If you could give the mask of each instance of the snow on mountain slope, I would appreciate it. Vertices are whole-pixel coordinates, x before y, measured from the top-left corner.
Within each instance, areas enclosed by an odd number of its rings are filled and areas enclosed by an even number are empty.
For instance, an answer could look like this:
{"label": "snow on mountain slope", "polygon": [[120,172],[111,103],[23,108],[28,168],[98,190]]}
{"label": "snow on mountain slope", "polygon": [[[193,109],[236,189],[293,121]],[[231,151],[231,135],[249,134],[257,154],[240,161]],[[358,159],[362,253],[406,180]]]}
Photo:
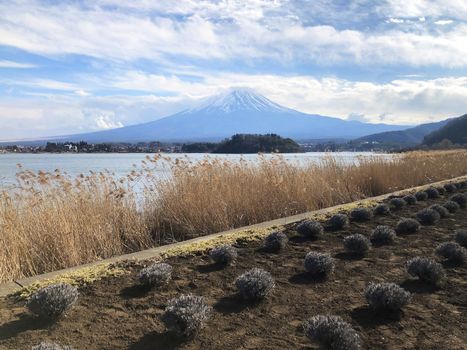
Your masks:
{"label": "snow on mountain slope", "polygon": [[253,90],[246,88],[238,88],[236,89],[230,89],[220,94],[208,98],[197,106],[187,111],[187,112],[191,113],[203,111],[208,113],[219,112],[229,113],[233,111],[260,111],[264,112],[279,111],[292,111],[275,103],[263,96],[255,93]]}

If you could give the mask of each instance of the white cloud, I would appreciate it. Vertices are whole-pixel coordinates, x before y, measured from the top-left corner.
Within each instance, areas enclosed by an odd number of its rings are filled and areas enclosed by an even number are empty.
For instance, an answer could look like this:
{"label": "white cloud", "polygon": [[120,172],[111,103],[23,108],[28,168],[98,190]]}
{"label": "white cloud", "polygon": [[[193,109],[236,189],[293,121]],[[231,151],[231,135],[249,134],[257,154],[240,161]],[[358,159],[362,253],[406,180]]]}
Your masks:
{"label": "white cloud", "polygon": [[[6,139],[66,134],[104,129],[145,122],[178,112],[192,106],[202,98],[232,86],[253,88],[272,100],[285,106],[309,113],[340,117],[347,119],[398,124],[417,124],[465,114],[467,110],[467,77],[433,79],[429,80],[400,79],[381,84],[364,81],[350,81],[333,77],[317,79],[311,76],[253,75],[225,73],[205,73],[198,83],[178,81],[172,87],[175,96],[156,96],[149,93],[143,96],[95,96],[81,97],[74,95],[51,95],[50,98],[33,101],[12,100],[0,99],[0,119],[2,126],[0,133],[0,139]],[[152,91],[154,82],[151,76],[136,83],[142,91]],[[125,82],[120,79],[118,84],[130,84],[131,80]],[[193,97],[192,89],[196,92],[197,99]],[[135,75],[128,74],[129,79]]]}
{"label": "white cloud", "polygon": [[90,96],[84,97],[73,95],[59,95],[58,94],[39,94],[30,95],[26,98],[10,98],[6,96],[0,97],[0,140],[9,140],[47,136],[68,135],[74,133],[93,131],[141,123],[175,113],[193,105],[194,100],[186,96],[173,96],[163,97],[151,95],[139,96]]}
{"label": "white cloud", "polygon": [[387,0],[381,2],[378,7],[380,12],[392,17],[400,17],[407,18],[424,16],[425,17],[449,17],[464,20],[467,18],[467,2],[463,0],[429,0],[431,1],[423,0]]}
{"label": "white cloud", "polygon": [[206,18],[214,18],[227,19],[232,18],[242,20],[246,19],[251,20],[256,20],[263,19],[269,12],[277,10],[288,5],[290,0],[250,0],[246,1],[236,0],[225,1],[199,0],[179,0],[175,2],[165,1],[131,0],[98,0],[94,2],[100,6],[108,6],[145,13],[149,12],[156,13],[189,16],[195,14],[200,15]]}
{"label": "white cloud", "polygon": [[402,19],[395,18],[391,18],[387,20],[388,23],[392,23],[399,24],[406,22]]}
{"label": "white cloud", "polygon": [[453,22],[453,20],[437,20],[439,21],[435,21],[434,24],[439,25],[445,25],[452,24]]}
{"label": "white cloud", "polygon": [[428,80],[415,80],[407,79],[396,80],[383,84],[359,81],[355,82],[341,79],[331,78],[318,79],[305,76],[286,77],[270,76],[236,76],[231,78],[240,86],[249,86],[258,90],[278,103],[306,112],[341,117],[352,115],[358,115],[367,121],[376,122],[410,124],[417,124],[463,114],[467,111],[467,77],[457,78],[447,78]]}
{"label": "white cloud", "polygon": [[109,111],[92,109],[92,110],[83,110],[88,119],[94,120],[94,125],[90,125],[90,129],[101,130],[111,129],[116,128],[122,127],[124,126],[122,122],[118,121],[113,111]]}
{"label": "white cloud", "polygon": [[[413,30],[360,31],[355,29],[339,29],[339,18],[334,18],[335,23],[323,25],[316,22],[316,18],[300,17],[298,10],[285,1],[254,1],[246,3],[242,1],[201,2],[184,0],[178,3],[140,1],[119,3],[111,1],[100,2],[101,7],[90,2],[84,6],[77,3],[45,6],[33,1],[0,3],[0,44],[16,47],[33,53],[50,56],[77,54],[112,60],[131,61],[141,59],[149,59],[159,63],[173,62],[173,57],[182,57],[200,60],[253,60],[262,59],[275,60],[285,64],[297,61],[313,61],[322,64],[342,63],[371,64],[403,64],[417,66],[436,65],[450,67],[463,67],[467,65],[467,47],[464,43],[467,32],[467,24],[461,22],[442,31],[431,31],[429,27],[418,27]],[[388,5],[380,9],[393,23],[402,23],[407,16],[402,14],[404,9],[415,18],[443,13],[440,2],[436,2],[437,10],[429,12],[422,2],[390,1]],[[349,9],[363,11],[358,1],[349,5]],[[451,1],[452,6],[462,12],[464,7]],[[318,6],[325,8],[326,2],[318,2]],[[173,17],[173,13],[184,16]]]}
{"label": "white cloud", "polygon": [[[45,3],[33,0],[0,1],[0,44],[51,58],[42,70],[12,71],[19,76],[12,79],[10,72],[0,82],[6,93],[0,97],[0,138],[68,134],[72,132],[97,130],[144,122],[168,115],[193,105],[195,100],[215,93],[231,86],[250,86],[281,104],[306,112],[376,122],[414,124],[464,114],[467,110],[467,96],[466,77],[448,77],[467,67],[467,2],[460,0],[389,0],[377,2],[370,0],[332,1],[326,0],[303,1],[299,0],[183,0],[175,1],[127,0],[106,0]],[[378,76],[393,76],[392,80],[382,83],[361,79],[347,80],[331,75],[336,63],[341,71],[359,65]],[[0,68],[35,68],[33,64],[0,59]],[[293,72],[304,72],[309,67],[317,69],[324,66],[331,74],[323,78]],[[428,71],[446,78],[424,79],[422,75]],[[54,71],[56,61],[67,64],[67,69]],[[216,67],[230,67],[231,71],[215,71]],[[247,65],[252,75],[240,73]],[[77,59],[67,60],[74,54],[87,57]],[[84,68],[78,65],[82,62],[89,62]]]}
{"label": "white cloud", "polygon": [[206,56],[216,58],[224,56],[219,50],[218,38],[214,32],[214,24],[197,16],[193,16],[182,22],[163,17],[150,18],[147,14],[140,15],[122,12],[118,13],[99,9],[85,10],[77,6],[67,5],[43,7],[35,3],[0,4],[0,43],[44,55],[79,54],[103,58],[130,60],[140,58],[157,58],[162,54],[180,54],[195,57]]}
{"label": "white cloud", "polygon": [[114,87],[122,89],[145,91],[154,93],[163,92],[178,92],[182,91],[196,94],[196,90],[198,86],[203,85],[198,83],[192,83],[182,80],[176,74],[169,75],[153,74],[149,74],[142,71],[127,71],[124,75],[118,76],[109,82]]}
{"label": "white cloud", "polygon": [[38,67],[36,65],[28,63],[23,63],[6,60],[0,60],[0,68],[10,68],[25,69]]}
{"label": "white cloud", "polygon": [[366,122],[364,123],[369,122],[368,118],[369,117],[363,114],[354,113],[350,113],[347,117],[346,119],[348,120],[355,121]]}
{"label": "white cloud", "polygon": [[12,79],[0,79],[0,83],[2,83],[8,86],[21,86],[31,88],[37,88],[49,90],[74,91],[80,91],[76,84],[56,80],[48,79],[33,78],[28,80]]}
{"label": "white cloud", "polygon": [[[186,95],[194,91],[198,97],[204,97],[220,91],[231,86],[244,87],[251,87],[275,101],[285,106],[309,113],[314,113],[345,118],[350,115],[371,122],[415,124],[463,114],[467,111],[467,77],[433,79],[429,80],[418,80],[414,78],[394,80],[383,84],[361,81],[355,82],[331,77],[319,79],[309,76],[254,75],[226,73],[206,73],[198,84],[178,82],[175,89],[170,92]],[[139,79],[138,88],[142,91],[152,91],[154,87],[149,76],[147,85],[139,83],[145,79]],[[129,79],[126,84],[132,84],[132,74],[128,74]],[[118,84],[125,84],[120,80]]]}
{"label": "white cloud", "polygon": [[75,90],[74,93],[79,96],[85,97],[90,95],[90,93],[84,90],[80,89],[79,90]]}

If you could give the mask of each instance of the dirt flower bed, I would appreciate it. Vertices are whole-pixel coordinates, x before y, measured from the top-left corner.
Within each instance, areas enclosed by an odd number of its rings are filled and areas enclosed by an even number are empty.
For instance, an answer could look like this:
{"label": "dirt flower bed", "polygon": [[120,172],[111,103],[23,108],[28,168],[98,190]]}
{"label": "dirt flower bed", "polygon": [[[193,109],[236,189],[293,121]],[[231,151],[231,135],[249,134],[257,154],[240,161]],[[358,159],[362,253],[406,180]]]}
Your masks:
{"label": "dirt flower bed", "polygon": [[[344,251],[343,238],[353,234],[361,234],[369,238],[376,226],[385,225],[394,228],[402,218],[416,218],[417,212],[432,205],[445,203],[452,194],[446,193],[437,198],[429,199],[391,211],[388,215],[376,215],[364,222],[351,220],[350,224],[342,230],[326,230],[314,240],[297,234],[296,224],[285,227],[285,232],[289,239],[286,247],[276,252],[265,251],[262,242],[235,242],[238,255],[233,263],[226,266],[213,264],[207,252],[193,255],[168,258],[164,261],[173,267],[172,279],[165,287],[149,289],[139,285],[138,272],[153,262],[128,263],[123,266],[130,272],[120,276],[104,278],[79,289],[79,299],[67,316],[52,324],[37,319],[24,308],[25,302],[8,298],[0,301],[0,349],[28,349],[42,341],[71,346],[76,349],[316,349],[320,346],[306,337],[302,327],[305,320],[317,315],[338,315],[355,329],[361,339],[363,349],[464,349],[467,342],[465,327],[467,312],[467,275],[466,266],[443,261],[435,252],[437,245],[455,239],[455,231],[467,228],[467,209],[460,209],[432,225],[422,225],[416,233],[396,236],[394,244],[372,245],[363,257]],[[206,302],[212,309],[211,317],[203,328],[192,338],[185,338],[168,332],[160,317],[171,299],[190,293],[204,297]],[[410,302],[399,311],[377,312],[369,307],[363,292],[370,282],[378,283],[393,282],[412,294]],[[276,285],[264,300],[253,302],[243,300],[238,296],[234,281],[238,276],[256,266],[270,272]],[[407,273],[406,261],[419,256],[431,258],[442,264],[446,274],[446,281],[438,286],[420,281]],[[307,273],[304,266],[305,255],[311,251],[329,253],[335,261],[334,271],[324,278]],[[465,188],[456,193],[467,193]]]}

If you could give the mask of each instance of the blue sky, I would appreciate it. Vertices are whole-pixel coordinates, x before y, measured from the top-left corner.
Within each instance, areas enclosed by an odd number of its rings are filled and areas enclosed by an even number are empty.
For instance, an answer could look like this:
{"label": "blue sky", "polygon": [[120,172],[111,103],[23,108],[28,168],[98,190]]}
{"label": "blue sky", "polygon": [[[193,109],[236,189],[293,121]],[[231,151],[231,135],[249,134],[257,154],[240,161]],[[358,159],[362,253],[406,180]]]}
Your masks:
{"label": "blue sky", "polygon": [[380,0],[289,0],[209,1],[202,0],[154,1],[147,0],[41,1],[0,1],[0,140],[75,133],[129,125],[156,119],[194,105],[202,98],[234,86],[250,87],[276,102],[301,111],[370,122],[413,124],[438,120],[467,113],[467,0]]}

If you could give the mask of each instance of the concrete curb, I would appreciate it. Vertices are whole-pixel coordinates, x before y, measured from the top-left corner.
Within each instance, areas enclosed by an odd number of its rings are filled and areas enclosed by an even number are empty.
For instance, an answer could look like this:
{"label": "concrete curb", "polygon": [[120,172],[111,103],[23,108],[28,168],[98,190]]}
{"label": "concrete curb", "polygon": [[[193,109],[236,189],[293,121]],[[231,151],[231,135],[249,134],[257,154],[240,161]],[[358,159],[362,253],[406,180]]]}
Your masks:
{"label": "concrete curb", "polygon": [[321,216],[332,213],[337,211],[349,209],[350,206],[355,206],[382,201],[390,197],[403,195],[427,188],[433,186],[441,186],[448,183],[467,180],[467,175],[424,185],[401,190],[379,196],[366,198],[361,200],[313,211],[251,225],[208,235],[172,244],[157,247],[133,253],[121,255],[98,261],[65,269],[55,271],[7,283],[0,285],[0,297],[4,297],[13,293],[20,291],[22,288],[38,282],[58,277],[58,276],[75,272],[85,268],[106,264],[116,263],[127,260],[131,260],[142,261],[158,257],[177,247],[189,246],[196,243],[200,243],[232,236],[240,232],[270,229],[276,227],[298,222],[307,218]]}

